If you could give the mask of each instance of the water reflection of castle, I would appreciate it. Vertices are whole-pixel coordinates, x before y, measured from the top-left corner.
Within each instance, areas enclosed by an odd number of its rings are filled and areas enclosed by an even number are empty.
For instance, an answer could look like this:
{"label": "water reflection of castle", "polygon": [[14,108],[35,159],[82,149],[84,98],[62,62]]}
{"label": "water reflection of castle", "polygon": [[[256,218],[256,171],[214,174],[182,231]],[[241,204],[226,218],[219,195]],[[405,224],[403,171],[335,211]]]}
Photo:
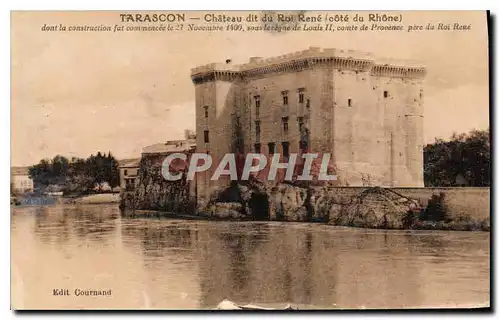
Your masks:
{"label": "water reflection of castle", "polygon": [[[14,208],[12,219],[13,264],[26,279],[37,279],[25,283],[25,305],[60,307],[61,300],[44,295],[56,284],[86,287],[90,284],[112,288],[117,293],[109,300],[99,300],[97,307],[152,308],[166,309],[212,308],[225,298],[241,303],[281,305],[290,304],[303,308],[307,305],[318,308],[401,307],[444,306],[486,301],[489,296],[489,233],[420,233],[374,230],[341,229],[317,224],[287,224],[286,228],[278,223],[254,223],[191,221],[156,219],[121,219],[118,208],[111,206],[47,206]],[[86,304],[85,300],[69,300],[74,309]]]}
{"label": "water reflection of castle", "polygon": [[[187,282],[198,281],[197,288],[192,287],[188,295],[198,297],[199,308],[211,308],[226,298],[236,302],[245,303],[306,305],[329,308],[340,307],[378,307],[387,305],[395,307],[416,306],[421,299],[419,291],[419,269],[409,266],[404,257],[409,249],[401,250],[402,259],[390,258],[391,251],[399,248],[401,236],[365,235],[343,237],[339,236],[333,237],[308,230],[289,228],[274,228],[264,224],[232,224],[228,223],[212,224],[197,222],[180,226],[143,228],[140,233],[138,228],[122,229],[129,236],[142,237],[145,258],[149,260],[154,256],[166,263],[185,261],[187,265],[183,276]],[[378,256],[385,246],[388,256]],[[354,252],[346,249],[353,248],[359,249]],[[408,243],[400,248],[409,248]]]}

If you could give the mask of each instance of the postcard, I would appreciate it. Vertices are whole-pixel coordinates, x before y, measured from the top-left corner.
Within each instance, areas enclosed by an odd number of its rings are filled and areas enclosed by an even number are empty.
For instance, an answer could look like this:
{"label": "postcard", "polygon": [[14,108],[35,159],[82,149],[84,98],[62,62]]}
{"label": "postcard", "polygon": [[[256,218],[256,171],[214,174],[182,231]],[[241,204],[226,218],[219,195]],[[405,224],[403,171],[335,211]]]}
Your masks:
{"label": "postcard", "polygon": [[490,308],[490,193],[491,179],[489,11],[150,11],[11,11],[11,308],[15,310],[261,310],[486,309]]}

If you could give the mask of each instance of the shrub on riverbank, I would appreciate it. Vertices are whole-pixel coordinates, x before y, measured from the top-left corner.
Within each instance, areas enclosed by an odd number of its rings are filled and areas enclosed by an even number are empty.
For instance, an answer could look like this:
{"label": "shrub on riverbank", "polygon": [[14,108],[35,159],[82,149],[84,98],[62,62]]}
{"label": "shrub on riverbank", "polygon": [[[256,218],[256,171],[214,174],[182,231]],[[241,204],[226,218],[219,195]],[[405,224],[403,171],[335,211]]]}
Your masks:
{"label": "shrub on riverbank", "polygon": [[425,210],[422,210],[419,220],[424,221],[443,222],[449,222],[450,218],[448,214],[448,208],[445,202],[445,193],[441,193],[438,195],[432,195]]}
{"label": "shrub on riverbank", "polygon": [[472,217],[463,215],[464,216],[453,217],[449,214],[445,199],[445,193],[441,193],[438,195],[432,195],[426,208],[421,210],[420,214],[408,211],[403,218],[403,225],[405,229],[426,230],[444,230],[467,231],[490,231],[490,224],[488,219],[473,219]]}

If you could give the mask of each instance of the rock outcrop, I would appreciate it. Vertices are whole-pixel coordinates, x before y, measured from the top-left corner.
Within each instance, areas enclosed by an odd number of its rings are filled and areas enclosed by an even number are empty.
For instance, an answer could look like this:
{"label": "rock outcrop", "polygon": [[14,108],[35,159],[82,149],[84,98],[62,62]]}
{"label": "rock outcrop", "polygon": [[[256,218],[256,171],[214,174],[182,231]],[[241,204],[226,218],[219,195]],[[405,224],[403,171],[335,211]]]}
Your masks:
{"label": "rock outcrop", "polygon": [[369,188],[352,197],[350,203],[342,205],[332,206],[329,212],[329,219],[328,223],[333,225],[359,227],[372,228],[397,229],[401,229],[405,227],[405,219],[408,214],[420,211],[418,202],[405,197],[389,189],[375,188]]}
{"label": "rock outcrop", "polygon": [[436,229],[459,230],[489,230],[489,220],[475,220],[467,216],[454,219],[427,219],[432,207],[424,205],[391,189],[375,187],[338,187],[330,185],[300,185],[285,182],[272,185],[257,179],[251,179],[247,181],[233,182],[229,187],[214,195],[205,208],[196,210],[196,203],[190,195],[190,182],[185,179],[174,181],[166,181],[161,174],[161,157],[149,156],[142,158],[139,173],[139,182],[134,192],[128,192],[122,195],[121,203],[123,207],[132,209],[151,210],[172,214],[204,216],[213,219],[236,220],[264,220],[304,222],[321,222],[337,226],[392,229]]}
{"label": "rock outcrop", "polygon": [[210,217],[214,218],[225,219],[229,219],[244,220],[250,218],[249,216],[244,213],[243,208],[241,203],[235,202],[228,202],[224,203],[216,202],[209,205],[204,213]]}
{"label": "rock outcrop", "polygon": [[211,216],[223,218],[288,221],[312,221],[325,222],[333,225],[372,228],[400,229],[405,227],[405,220],[409,214],[420,211],[418,202],[403,196],[389,189],[377,188],[339,188],[327,186],[319,187],[301,187],[291,184],[282,183],[272,187],[255,180],[240,184],[234,184],[223,192],[210,203],[206,212]]}
{"label": "rock outcrop", "polygon": [[138,184],[134,192],[125,194],[122,201],[123,206],[128,208],[146,210],[154,210],[181,213],[192,213],[195,207],[193,199],[190,198],[189,191],[189,181],[185,180],[185,174],[182,179],[174,181],[168,181],[164,179],[161,173],[161,165],[164,157],[152,155],[142,157],[138,174]]}

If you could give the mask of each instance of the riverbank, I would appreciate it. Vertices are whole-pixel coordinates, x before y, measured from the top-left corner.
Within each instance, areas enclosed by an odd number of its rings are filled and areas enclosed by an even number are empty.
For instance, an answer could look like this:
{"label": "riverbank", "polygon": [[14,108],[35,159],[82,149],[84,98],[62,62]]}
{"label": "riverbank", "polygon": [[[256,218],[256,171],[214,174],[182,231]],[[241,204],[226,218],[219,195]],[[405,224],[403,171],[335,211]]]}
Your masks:
{"label": "riverbank", "polygon": [[76,204],[114,204],[114,203],[118,204],[120,201],[120,197],[119,193],[105,193],[101,194],[96,194],[79,196],[77,197],[65,198],[65,202],[67,203]]}
{"label": "riverbank", "polygon": [[489,220],[482,219],[478,219],[474,220],[469,217],[465,217],[458,219],[445,222],[446,221],[423,221],[419,220],[407,228],[409,230],[428,230],[469,231],[484,231],[489,232],[491,228]]}
{"label": "riverbank", "polygon": [[[378,225],[373,225],[361,224],[358,222],[352,221],[342,224],[320,221],[312,219],[308,221],[299,221],[299,222],[324,224],[334,226],[339,226],[351,228],[357,228],[383,230],[406,230],[461,231],[477,231],[490,232],[490,226],[489,221],[485,220],[474,220],[467,217],[456,220],[444,222],[445,221],[425,221],[417,219],[408,225],[404,225],[400,228],[386,227]],[[159,218],[189,220],[216,221],[233,221],[237,222],[254,221],[277,221],[286,222],[286,220],[258,220],[252,217],[246,216],[241,214],[236,211],[222,209],[216,214],[203,213],[195,214],[181,214],[169,212],[149,210],[139,210],[123,209],[122,215],[129,218]],[[227,208],[232,207],[234,208],[235,204],[225,204],[223,207]],[[297,221],[288,221],[292,223]]]}
{"label": "riverbank", "polygon": [[[421,230],[490,231],[489,194],[489,188],[456,188],[444,189],[414,188],[348,187],[299,185],[290,183],[283,183],[272,185],[253,179],[248,181],[235,183],[224,189],[214,193],[212,197],[205,202],[198,202],[196,210],[190,203],[189,192],[187,185],[152,181],[141,186],[135,194],[122,200],[121,208],[153,211],[155,216],[173,216],[181,219],[185,217],[214,220],[316,222],[337,226],[376,229]],[[133,216],[145,216],[138,212]]]}
{"label": "riverbank", "polygon": [[226,219],[217,219],[207,216],[203,215],[189,214],[181,214],[170,212],[159,211],[151,210],[140,210],[122,209],[121,211],[123,216],[130,218],[166,218],[186,220],[228,220]]}

